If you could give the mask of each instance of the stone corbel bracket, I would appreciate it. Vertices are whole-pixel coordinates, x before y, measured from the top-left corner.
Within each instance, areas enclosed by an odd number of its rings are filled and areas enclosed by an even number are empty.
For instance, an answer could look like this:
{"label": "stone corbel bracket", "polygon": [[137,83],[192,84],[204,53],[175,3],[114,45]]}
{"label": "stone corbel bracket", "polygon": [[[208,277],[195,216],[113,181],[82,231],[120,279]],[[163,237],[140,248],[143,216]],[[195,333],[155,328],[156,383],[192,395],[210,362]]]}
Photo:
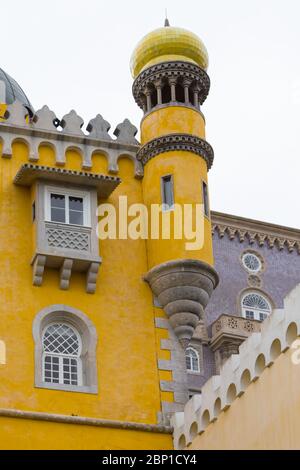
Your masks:
{"label": "stone corbel bracket", "polygon": [[[39,159],[39,147],[43,145],[51,147],[55,155],[55,165],[60,166],[66,165],[66,154],[68,150],[76,150],[81,156],[83,169],[91,170],[93,166],[93,156],[97,153],[104,154],[107,158],[109,174],[117,174],[119,170],[118,161],[120,157],[127,157],[133,161],[135,177],[139,179],[143,177],[143,166],[135,157],[140,146],[135,137],[137,129],[126,119],[115,128],[114,135],[118,137],[114,139],[107,133],[111,125],[99,115],[90,121],[87,127],[88,136],[82,131],[83,121],[73,110],[59,121],[54,113],[46,105],[36,113],[32,121],[27,120],[25,107],[16,100],[12,105],[8,106],[8,118],[0,124],[0,139],[3,145],[2,158],[12,158],[12,144],[17,141],[25,143],[29,150],[29,161],[37,163]],[[62,130],[58,130],[57,125],[61,126]]]}
{"label": "stone corbel bracket", "polygon": [[156,266],[149,271],[143,279],[149,284],[154,295],[162,306],[176,335],[185,350],[189,342],[192,337],[199,320],[203,318],[203,312],[208,303],[212,293],[218,284],[219,280],[218,276],[214,268],[203,261],[192,259],[180,259],[167,262],[160,265]]}

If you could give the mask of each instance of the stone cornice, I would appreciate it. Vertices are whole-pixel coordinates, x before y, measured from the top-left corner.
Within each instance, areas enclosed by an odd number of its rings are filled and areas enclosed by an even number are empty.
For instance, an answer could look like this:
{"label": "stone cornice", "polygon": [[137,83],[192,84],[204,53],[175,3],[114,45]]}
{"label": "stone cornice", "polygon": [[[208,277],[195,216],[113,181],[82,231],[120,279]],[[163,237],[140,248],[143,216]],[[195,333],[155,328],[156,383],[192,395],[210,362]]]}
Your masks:
{"label": "stone cornice", "polygon": [[192,83],[195,83],[199,90],[199,100],[200,104],[203,104],[209,92],[210,86],[210,81],[209,77],[205,71],[196,65],[188,62],[178,61],[171,61],[154,65],[141,72],[135,80],[133,84],[133,95],[136,102],[142,109],[143,106],[142,96],[147,88],[155,83],[168,79],[173,79],[187,80]]}
{"label": "stone cornice", "polygon": [[208,169],[210,169],[213,163],[214,155],[213,149],[207,141],[196,136],[187,134],[170,134],[153,139],[141,147],[137,154],[137,160],[142,162],[143,166],[152,158],[159,154],[171,151],[188,151],[200,156],[206,161]]}
{"label": "stone cornice", "polygon": [[221,239],[226,235],[231,241],[236,239],[242,242],[247,241],[251,245],[257,244],[260,246],[268,246],[270,249],[275,247],[280,250],[286,249],[290,252],[296,250],[300,255],[300,230],[292,228],[241,217],[217,212],[211,212],[213,234],[217,233]]}
{"label": "stone cornice", "polygon": [[70,424],[111,428],[127,430],[136,430],[146,432],[168,434],[172,434],[172,429],[170,426],[149,424],[121,421],[117,421],[94,418],[89,417],[73,416],[39,412],[18,410],[16,409],[0,409],[0,418],[3,417],[25,419],[30,420],[52,422]]}
{"label": "stone cornice", "polygon": [[34,181],[39,178],[50,180],[56,182],[60,181],[65,183],[82,184],[96,188],[101,197],[106,198],[110,195],[115,188],[120,184],[121,180],[120,178],[99,174],[95,174],[82,171],[69,170],[61,168],[30,164],[26,163],[21,166],[14,178],[14,182],[16,185],[27,186],[31,186]]}

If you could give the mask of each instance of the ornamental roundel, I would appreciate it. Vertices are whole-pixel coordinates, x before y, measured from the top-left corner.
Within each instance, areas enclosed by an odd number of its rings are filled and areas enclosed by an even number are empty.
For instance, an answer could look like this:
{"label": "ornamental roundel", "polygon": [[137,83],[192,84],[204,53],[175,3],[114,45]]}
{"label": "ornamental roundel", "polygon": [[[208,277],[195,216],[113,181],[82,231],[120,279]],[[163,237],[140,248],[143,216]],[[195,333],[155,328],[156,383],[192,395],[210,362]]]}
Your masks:
{"label": "ornamental roundel", "polygon": [[243,254],[241,259],[243,267],[249,272],[253,274],[255,274],[261,272],[263,268],[263,261],[261,257],[256,253],[251,251],[248,251]]}

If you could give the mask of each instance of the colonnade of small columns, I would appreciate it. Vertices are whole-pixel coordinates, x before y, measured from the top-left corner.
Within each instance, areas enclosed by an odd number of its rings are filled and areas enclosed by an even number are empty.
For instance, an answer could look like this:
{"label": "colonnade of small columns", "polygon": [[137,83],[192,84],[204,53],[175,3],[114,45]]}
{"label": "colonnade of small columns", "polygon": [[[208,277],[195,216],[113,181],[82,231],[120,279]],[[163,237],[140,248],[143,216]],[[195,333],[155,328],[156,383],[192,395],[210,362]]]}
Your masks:
{"label": "colonnade of small columns", "polygon": [[197,81],[179,77],[177,76],[173,76],[155,81],[145,87],[141,98],[142,100],[144,114],[152,110],[155,106],[159,106],[168,103],[174,103],[179,102],[190,106],[191,105],[199,109],[200,105],[199,95],[200,93],[200,87]]}

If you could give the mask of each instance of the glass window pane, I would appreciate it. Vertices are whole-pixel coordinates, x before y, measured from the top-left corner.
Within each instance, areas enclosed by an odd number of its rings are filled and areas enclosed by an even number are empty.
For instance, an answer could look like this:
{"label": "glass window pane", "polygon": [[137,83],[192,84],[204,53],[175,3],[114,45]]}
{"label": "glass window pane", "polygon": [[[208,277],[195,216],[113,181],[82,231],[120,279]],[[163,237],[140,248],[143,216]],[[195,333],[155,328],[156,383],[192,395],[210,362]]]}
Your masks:
{"label": "glass window pane", "polygon": [[65,209],[53,208],[51,208],[51,221],[55,222],[64,223],[65,223]]}
{"label": "glass window pane", "polygon": [[169,175],[162,178],[162,182],[163,188],[162,187],[163,197],[163,204],[168,205],[166,206],[172,207],[174,203],[173,188],[172,177]]}
{"label": "glass window pane", "polygon": [[65,197],[64,195],[56,194],[52,193],[51,196],[51,208],[55,207],[56,208],[65,208]]}
{"label": "glass window pane", "polygon": [[203,180],[202,184],[203,200],[204,208],[204,212],[207,217],[209,217],[209,204],[208,193],[208,189],[207,185]]}
{"label": "glass window pane", "polygon": [[75,211],[70,210],[69,213],[69,222],[70,224],[83,225],[83,212]]}
{"label": "glass window pane", "polygon": [[246,318],[249,319],[254,319],[254,313],[255,312],[251,311],[246,310]]}
{"label": "glass window pane", "polygon": [[79,197],[75,197],[71,196],[69,198],[69,208],[70,210],[74,210],[83,212],[83,198]]}

